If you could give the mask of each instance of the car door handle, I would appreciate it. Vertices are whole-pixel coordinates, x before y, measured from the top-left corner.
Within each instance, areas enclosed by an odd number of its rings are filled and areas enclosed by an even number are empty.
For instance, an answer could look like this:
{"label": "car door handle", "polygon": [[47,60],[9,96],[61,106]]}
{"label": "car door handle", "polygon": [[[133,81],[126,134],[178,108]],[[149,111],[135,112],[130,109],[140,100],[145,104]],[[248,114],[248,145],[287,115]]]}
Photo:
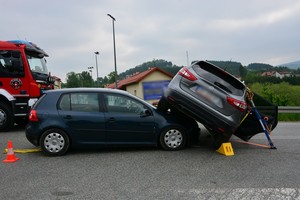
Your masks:
{"label": "car door handle", "polygon": [[67,115],[62,118],[64,119],[72,119],[72,116],[71,115]]}
{"label": "car door handle", "polygon": [[110,123],[114,123],[116,120],[116,119],[112,117],[108,119],[109,124]]}

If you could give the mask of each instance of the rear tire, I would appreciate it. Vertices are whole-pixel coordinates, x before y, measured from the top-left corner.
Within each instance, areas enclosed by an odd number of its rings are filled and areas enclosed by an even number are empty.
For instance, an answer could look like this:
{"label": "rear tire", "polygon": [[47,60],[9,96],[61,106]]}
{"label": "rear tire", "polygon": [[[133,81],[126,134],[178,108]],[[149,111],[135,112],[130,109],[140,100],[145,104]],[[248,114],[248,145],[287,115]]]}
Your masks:
{"label": "rear tire", "polygon": [[13,114],[10,107],[6,104],[1,102],[0,105],[0,130],[3,131],[8,131],[12,129],[14,124],[14,121]]}
{"label": "rear tire", "polygon": [[223,143],[224,143],[228,142],[232,135],[233,134],[219,133],[214,133],[214,142],[213,144],[215,149],[219,149],[222,144]]}
{"label": "rear tire", "polygon": [[49,156],[60,156],[64,154],[68,151],[70,144],[69,136],[63,131],[59,129],[48,129],[50,130],[46,130],[42,135],[40,139],[40,145],[43,151],[43,153]]}

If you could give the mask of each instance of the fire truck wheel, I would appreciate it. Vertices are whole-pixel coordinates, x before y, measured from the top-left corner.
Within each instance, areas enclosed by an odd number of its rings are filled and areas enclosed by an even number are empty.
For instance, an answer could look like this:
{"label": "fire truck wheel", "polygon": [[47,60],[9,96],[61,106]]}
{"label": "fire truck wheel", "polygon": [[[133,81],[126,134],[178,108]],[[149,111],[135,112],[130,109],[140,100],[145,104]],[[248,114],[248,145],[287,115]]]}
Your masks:
{"label": "fire truck wheel", "polygon": [[13,114],[10,107],[6,104],[4,103],[0,103],[0,130],[3,131],[7,131],[11,130],[14,124]]}

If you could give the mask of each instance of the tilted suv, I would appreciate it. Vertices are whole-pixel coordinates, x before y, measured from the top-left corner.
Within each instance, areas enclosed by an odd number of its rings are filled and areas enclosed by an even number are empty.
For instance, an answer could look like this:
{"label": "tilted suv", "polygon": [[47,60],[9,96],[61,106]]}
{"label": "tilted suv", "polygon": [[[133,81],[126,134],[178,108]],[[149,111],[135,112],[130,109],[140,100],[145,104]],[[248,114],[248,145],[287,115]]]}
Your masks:
{"label": "tilted suv", "polygon": [[[243,118],[246,114],[247,107],[246,96],[247,88],[245,84],[235,77],[218,67],[206,61],[198,61],[187,67],[183,67],[175,76],[169,84],[158,104],[158,108],[162,110],[172,110],[178,113],[184,114],[193,118],[204,125],[213,135],[215,139],[216,148],[222,143],[229,140],[229,139],[237,130]],[[236,134],[242,139],[249,138],[255,131],[248,133],[247,137],[243,137],[243,133]],[[260,124],[256,124],[258,127],[256,133],[261,130]]]}

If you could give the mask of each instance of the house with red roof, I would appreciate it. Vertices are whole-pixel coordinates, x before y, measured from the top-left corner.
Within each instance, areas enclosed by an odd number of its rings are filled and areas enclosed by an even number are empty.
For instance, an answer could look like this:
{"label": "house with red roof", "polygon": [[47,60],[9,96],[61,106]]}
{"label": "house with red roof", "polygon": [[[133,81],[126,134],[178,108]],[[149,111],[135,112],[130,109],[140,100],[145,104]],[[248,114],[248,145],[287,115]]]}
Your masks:
{"label": "house with red roof", "polygon": [[264,72],[260,75],[262,76],[277,77],[281,79],[284,77],[290,77],[293,75],[289,72],[284,72],[270,71],[266,71],[268,72]]}
{"label": "house with red roof", "polygon": [[[134,95],[151,103],[155,102],[155,101],[159,100],[163,93],[163,92],[168,85],[170,81],[173,77],[173,75],[157,67],[155,67],[147,70],[143,72],[138,72],[129,76],[122,80],[118,81],[117,86],[118,84],[118,89],[124,90]],[[107,84],[106,88],[115,88],[115,83],[113,83],[108,85]]]}
{"label": "house with red roof", "polygon": [[61,89],[61,79],[60,78],[56,76],[52,76],[52,77],[54,80],[54,89]]}

